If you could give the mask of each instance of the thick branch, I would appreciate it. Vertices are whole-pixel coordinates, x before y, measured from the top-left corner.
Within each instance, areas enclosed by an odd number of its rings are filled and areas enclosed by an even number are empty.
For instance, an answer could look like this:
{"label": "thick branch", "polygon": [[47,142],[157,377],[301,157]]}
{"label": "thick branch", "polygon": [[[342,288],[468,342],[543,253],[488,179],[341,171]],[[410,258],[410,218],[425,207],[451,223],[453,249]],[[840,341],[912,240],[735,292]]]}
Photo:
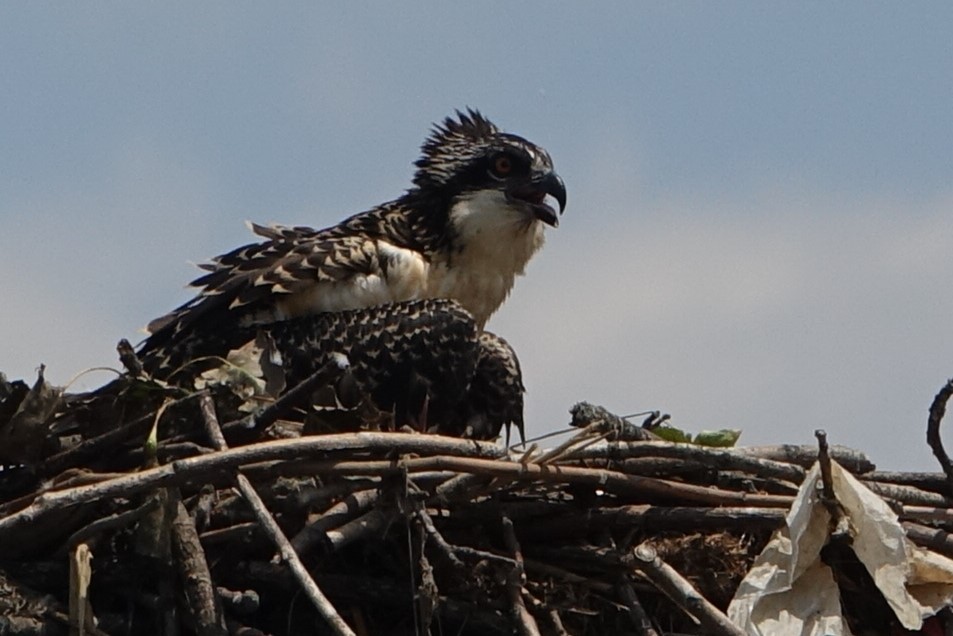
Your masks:
{"label": "thick branch", "polygon": [[947,495],[953,495],[953,463],[944,449],[939,430],[940,424],[945,414],[946,404],[953,392],[953,379],[950,379],[941,389],[935,397],[929,411],[927,434],[927,441],[947,477],[949,488]]}

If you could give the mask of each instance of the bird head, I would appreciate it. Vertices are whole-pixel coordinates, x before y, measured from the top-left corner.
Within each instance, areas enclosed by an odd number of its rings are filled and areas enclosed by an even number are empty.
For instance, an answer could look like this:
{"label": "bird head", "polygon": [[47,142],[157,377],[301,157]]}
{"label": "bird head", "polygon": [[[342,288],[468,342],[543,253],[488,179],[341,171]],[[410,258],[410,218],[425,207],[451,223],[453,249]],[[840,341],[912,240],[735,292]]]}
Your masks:
{"label": "bird head", "polygon": [[[456,118],[448,117],[440,124],[434,126],[430,136],[422,146],[422,156],[416,163],[417,169],[413,183],[422,191],[448,195],[452,198],[471,196],[477,193],[488,193],[498,196],[510,207],[526,212],[528,216],[555,227],[566,205],[566,189],[562,180],[554,170],[552,161],[546,150],[516,135],[503,132],[476,110],[469,109],[465,112],[456,111]],[[551,196],[558,206],[558,211],[546,198]]]}

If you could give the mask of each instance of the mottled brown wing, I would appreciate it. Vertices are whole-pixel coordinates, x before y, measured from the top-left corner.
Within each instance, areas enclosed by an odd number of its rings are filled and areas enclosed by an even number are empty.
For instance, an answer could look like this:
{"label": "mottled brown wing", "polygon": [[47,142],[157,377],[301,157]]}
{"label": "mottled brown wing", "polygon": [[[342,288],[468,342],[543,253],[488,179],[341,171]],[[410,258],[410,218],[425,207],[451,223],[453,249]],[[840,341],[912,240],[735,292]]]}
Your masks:
{"label": "mottled brown wing", "polygon": [[482,332],[479,336],[479,359],[466,397],[469,413],[469,426],[472,430],[472,436],[481,439],[491,439],[497,437],[504,426],[506,427],[506,441],[509,445],[510,426],[515,426],[520,437],[520,441],[525,443],[524,422],[524,388],[520,366],[515,350],[501,336],[488,332]]}
{"label": "mottled brown wing", "polygon": [[[151,322],[148,327],[151,334],[139,350],[150,371],[177,366],[182,360],[175,350],[188,349],[188,355],[224,355],[229,349],[221,345],[238,346],[231,337],[244,338],[244,328],[292,317],[281,313],[281,301],[297,294],[310,294],[320,303],[321,286],[343,285],[360,276],[383,273],[376,243],[365,235],[343,234],[336,228],[319,231],[303,228],[253,226],[254,231],[268,240],[240,247],[202,266],[209,271],[190,284],[201,289],[198,295],[169,314]],[[203,340],[208,345],[200,351]]]}
{"label": "mottled brown wing", "polygon": [[469,385],[475,373],[481,350],[478,329],[472,316],[453,300],[429,299],[389,304],[352,311],[328,313],[262,327],[271,338],[280,356],[288,389],[292,388],[314,372],[343,355],[350,364],[347,372],[359,391],[370,397],[379,410],[393,413],[396,426],[409,425],[424,430],[458,435],[464,429],[467,411],[465,402]]}

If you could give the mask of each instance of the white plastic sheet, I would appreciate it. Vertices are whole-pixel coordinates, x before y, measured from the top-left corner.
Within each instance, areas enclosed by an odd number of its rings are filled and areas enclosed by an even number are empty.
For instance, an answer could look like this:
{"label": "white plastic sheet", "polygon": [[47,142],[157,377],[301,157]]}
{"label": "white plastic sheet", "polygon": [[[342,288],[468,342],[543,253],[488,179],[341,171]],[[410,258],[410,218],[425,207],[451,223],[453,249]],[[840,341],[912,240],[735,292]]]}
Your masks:
{"label": "white plastic sheet", "polygon": [[[831,570],[821,561],[820,551],[827,541],[830,516],[820,499],[820,468],[816,463],[809,472],[788,514],[785,527],[777,531],[742,582],[728,609],[729,618],[752,636],[850,636],[851,632],[841,614],[839,592]],[[933,615],[953,599],[953,560],[918,547],[908,539],[897,517],[884,501],[836,463],[832,461],[832,478],[835,497],[842,504],[853,531],[853,548],[904,627],[911,630],[920,629],[923,619]]]}

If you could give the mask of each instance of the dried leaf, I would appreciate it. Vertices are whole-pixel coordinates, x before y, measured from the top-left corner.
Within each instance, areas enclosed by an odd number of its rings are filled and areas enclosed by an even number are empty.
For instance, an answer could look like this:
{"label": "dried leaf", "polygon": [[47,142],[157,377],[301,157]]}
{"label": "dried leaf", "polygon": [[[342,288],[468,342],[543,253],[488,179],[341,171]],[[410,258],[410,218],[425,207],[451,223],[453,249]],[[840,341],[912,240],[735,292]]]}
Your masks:
{"label": "dried leaf", "polygon": [[41,365],[38,370],[37,379],[19,404],[16,410],[0,431],[0,461],[15,463],[31,463],[39,458],[46,438],[48,421],[60,405],[64,389],[47,383],[44,377],[45,366]]}

